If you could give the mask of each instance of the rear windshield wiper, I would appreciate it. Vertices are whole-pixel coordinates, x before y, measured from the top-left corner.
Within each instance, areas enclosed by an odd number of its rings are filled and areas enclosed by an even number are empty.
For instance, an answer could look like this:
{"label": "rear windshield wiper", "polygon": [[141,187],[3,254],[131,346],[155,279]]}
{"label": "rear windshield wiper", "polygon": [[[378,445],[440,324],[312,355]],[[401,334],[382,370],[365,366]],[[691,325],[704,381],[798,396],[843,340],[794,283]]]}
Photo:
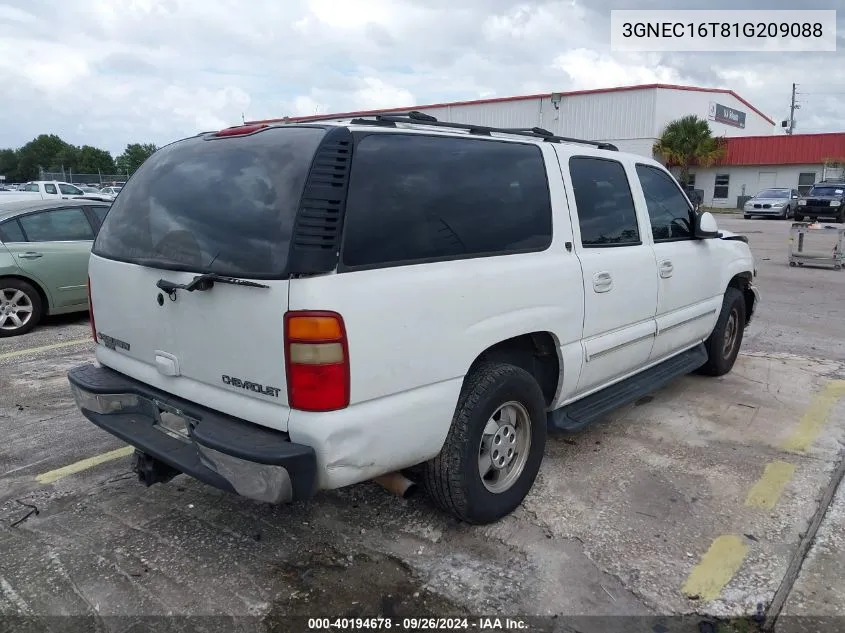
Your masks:
{"label": "rear windshield wiper", "polygon": [[205,291],[211,289],[216,282],[250,287],[263,288],[269,288],[270,286],[247,280],[220,275],[216,273],[206,273],[195,277],[188,284],[179,284],[163,279],[159,279],[156,284],[158,288],[169,294],[173,294],[178,290],[184,290],[189,292],[198,291]]}

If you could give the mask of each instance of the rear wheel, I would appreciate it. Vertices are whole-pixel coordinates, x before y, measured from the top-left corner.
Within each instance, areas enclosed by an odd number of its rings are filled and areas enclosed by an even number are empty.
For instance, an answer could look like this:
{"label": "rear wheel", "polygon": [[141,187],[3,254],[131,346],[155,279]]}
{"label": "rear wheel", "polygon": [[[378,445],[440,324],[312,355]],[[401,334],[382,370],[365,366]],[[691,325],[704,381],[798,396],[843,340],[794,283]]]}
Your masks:
{"label": "rear wheel", "polygon": [[523,369],[505,363],[488,362],[481,365],[468,376],[463,387],[449,433],[439,455],[424,465],[424,482],[429,495],[442,508],[465,522],[476,524],[491,523],[509,514],[520,505],[535,481],[544,452],[546,437],[545,400],[541,389],[534,377]]}
{"label": "rear wheel", "polygon": [[738,288],[730,287],[725,292],[722,308],[715,327],[705,344],[708,355],[708,360],[698,371],[703,374],[713,376],[720,376],[730,372],[734,364],[742,342],[745,324],[745,301],[742,293]]}
{"label": "rear wheel", "polygon": [[25,334],[33,329],[41,319],[43,314],[43,305],[40,295],[32,285],[22,280],[14,278],[0,279],[0,337],[7,337]]}

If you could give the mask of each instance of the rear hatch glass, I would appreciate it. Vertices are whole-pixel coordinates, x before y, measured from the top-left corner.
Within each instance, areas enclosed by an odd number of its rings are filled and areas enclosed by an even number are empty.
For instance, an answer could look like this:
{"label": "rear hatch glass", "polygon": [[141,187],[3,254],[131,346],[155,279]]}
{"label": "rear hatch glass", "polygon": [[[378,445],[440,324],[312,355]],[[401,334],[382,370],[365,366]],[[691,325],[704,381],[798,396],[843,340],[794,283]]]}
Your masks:
{"label": "rear hatch glass", "polygon": [[323,128],[285,127],[271,128],[248,136],[216,138],[212,140],[197,137],[177,142],[154,153],[129,181],[113,204],[92,251],[101,257],[166,269],[216,273],[235,277],[282,278],[284,274],[296,211],[313,156],[325,133]]}

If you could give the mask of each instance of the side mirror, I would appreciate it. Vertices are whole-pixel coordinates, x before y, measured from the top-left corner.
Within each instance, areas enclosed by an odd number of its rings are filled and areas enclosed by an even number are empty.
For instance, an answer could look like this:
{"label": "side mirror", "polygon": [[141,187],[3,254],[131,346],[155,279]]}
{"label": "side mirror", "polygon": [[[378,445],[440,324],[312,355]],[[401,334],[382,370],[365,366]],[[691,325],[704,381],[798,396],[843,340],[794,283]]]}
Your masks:
{"label": "side mirror", "polygon": [[699,239],[709,239],[718,237],[719,233],[717,224],[715,219],[710,212],[704,212],[706,213],[696,214],[695,219],[694,236]]}

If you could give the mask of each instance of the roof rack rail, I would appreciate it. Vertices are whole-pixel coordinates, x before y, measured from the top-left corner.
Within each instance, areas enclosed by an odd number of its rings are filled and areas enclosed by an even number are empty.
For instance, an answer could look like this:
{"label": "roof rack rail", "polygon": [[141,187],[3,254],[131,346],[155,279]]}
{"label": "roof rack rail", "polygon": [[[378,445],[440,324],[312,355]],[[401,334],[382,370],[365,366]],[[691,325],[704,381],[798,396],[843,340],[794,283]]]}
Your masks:
{"label": "roof rack rail", "polygon": [[380,125],[394,127],[398,123],[428,125],[450,129],[457,129],[466,130],[471,134],[488,136],[492,133],[499,133],[536,138],[540,138],[547,142],[584,144],[606,150],[619,151],[615,145],[605,142],[558,136],[549,131],[539,127],[525,128],[503,128],[479,125],[439,121],[435,117],[419,111],[411,111],[407,113],[376,114],[369,117],[362,116],[352,119],[350,123],[361,124]]}

